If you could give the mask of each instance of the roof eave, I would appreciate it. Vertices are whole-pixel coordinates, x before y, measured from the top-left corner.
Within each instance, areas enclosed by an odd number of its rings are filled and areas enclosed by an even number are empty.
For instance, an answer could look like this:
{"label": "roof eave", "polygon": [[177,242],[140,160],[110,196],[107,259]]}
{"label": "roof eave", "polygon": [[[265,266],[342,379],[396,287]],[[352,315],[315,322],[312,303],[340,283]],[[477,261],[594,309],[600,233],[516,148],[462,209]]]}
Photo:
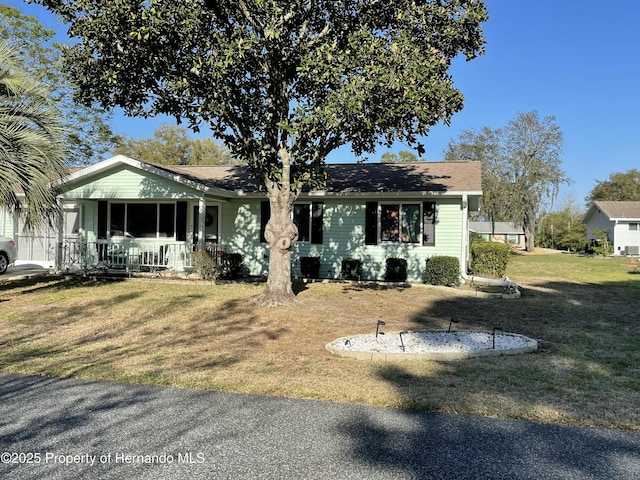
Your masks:
{"label": "roof eave", "polygon": [[340,198],[350,197],[357,198],[382,198],[386,197],[403,198],[430,197],[461,197],[465,195],[470,196],[482,196],[482,191],[430,191],[412,191],[384,192],[377,191],[375,192],[332,192],[320,191],[304,192],[298,197],[311,198],[325,197]]}

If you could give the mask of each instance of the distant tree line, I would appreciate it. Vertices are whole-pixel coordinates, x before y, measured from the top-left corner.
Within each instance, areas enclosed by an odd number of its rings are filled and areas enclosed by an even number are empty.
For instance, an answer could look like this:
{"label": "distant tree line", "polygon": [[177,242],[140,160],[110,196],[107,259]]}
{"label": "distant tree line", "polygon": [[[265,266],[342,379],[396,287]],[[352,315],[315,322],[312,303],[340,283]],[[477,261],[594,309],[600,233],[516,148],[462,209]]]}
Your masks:
{"label": "distant tree line", "polygon": [[132,158],[158,164],[189,165],[211,165],[235,163],[228,148],[216,142],[211,137],[194,137],[189,135],[189,131],[184,127],[173,125],[161,124],[154,132],[152,137],[137,138],[127,137],[119,137],[117,147],[113,150],[113,154],[122,154]]}

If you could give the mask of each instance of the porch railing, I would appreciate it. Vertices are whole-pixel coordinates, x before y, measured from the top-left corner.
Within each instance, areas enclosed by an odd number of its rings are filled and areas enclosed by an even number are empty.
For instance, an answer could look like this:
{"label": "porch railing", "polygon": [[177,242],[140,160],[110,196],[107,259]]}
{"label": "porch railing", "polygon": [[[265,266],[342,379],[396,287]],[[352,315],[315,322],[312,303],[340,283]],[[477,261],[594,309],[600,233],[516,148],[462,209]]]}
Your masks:
{"label": "porch railing", "polygon": [[[94,242],[87,242],[65,239],[61,245],[60,258],[61,268],[65,270],[78,269],[86,270],[97,269],[120,269],[128,272],[141,271],[159,271],[163,270],[182,271],[190,271],[192,267],[192,254],[195,250],[195,246],[187,242],[167,242],[132,240],[127,239],[120,241],[107,240]],[[219,251],[217,245],[206,245],[205,249],[215,252]]]}

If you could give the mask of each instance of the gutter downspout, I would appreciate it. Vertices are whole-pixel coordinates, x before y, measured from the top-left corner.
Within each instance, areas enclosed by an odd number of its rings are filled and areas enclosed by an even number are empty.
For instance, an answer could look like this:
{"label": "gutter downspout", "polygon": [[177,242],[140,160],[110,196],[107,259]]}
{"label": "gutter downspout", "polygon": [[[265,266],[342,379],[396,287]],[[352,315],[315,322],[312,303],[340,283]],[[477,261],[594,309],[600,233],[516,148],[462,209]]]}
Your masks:
{"label": "gutter downspout", "polygon": [[464,277],[466,274],[468,266],[469,254],[469,242],[468,219],[468,195],[463,193],[461,202],[462,210],[462,235],[461,244],[460,267],[460,271]]}
{"label": "gutter downspout", "polygon": [[507,279],[496,279],[471,275],[466,274],[469,263],[469,241],[468,218],[468,198],[467,194],[463,194],[462,199],[462,207],[463,211],[462,218],[462,229],[463,233],[461,258],[460,263],[460,269],[461,275],[464,281],[468,281],[472,283],[475,281],[493,285],[498,285],[513,289],[517,288],[517,284]]}

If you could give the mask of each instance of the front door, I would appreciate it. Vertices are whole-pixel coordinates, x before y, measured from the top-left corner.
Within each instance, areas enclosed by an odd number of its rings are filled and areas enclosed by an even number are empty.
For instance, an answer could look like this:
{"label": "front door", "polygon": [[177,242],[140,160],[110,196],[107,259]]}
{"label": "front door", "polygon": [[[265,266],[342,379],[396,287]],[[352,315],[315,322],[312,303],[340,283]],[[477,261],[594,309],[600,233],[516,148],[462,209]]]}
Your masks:
{"label": "front door", "polygon": [[81,208],[77,206],[69,207],[64,206],[62,214],[62,265],[66,268],[81,268],[86,262],[86,255],[85,248],[81,243],[80,239],[81,219]]}
{"label": "front door", "polygon": [[[206,206],[205,226],[205,249],[207,244],[215,244],[219,243],[219,206]],[[198,227],[200,223],[199,218],[199,211],[198,206],[194,206],[194,244],[198,244]]]}

